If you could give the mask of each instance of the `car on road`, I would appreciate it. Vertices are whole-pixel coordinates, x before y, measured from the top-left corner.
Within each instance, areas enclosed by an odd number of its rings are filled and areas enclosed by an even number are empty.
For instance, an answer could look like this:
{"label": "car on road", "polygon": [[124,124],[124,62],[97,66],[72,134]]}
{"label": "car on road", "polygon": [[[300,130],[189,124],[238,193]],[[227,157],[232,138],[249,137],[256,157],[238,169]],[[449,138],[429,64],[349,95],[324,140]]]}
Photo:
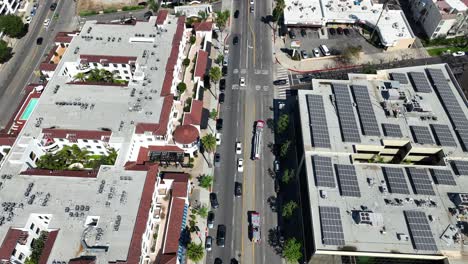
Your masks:
{"label": "car on road", "polygon": [[225,45],[224,48],[224,54],[228,54],[229,52],[229,45]]}
{"label": "car on road", "polygon": [[250,13],[253,13],[254,11],[254,6],[250,6]]}
{"label": "car on road", "polygon": [[220,153],[215,153],[214,158],[215,167],[220,167],[221,157]]}
{"label": "car on road", "polygon": [[207,220],[207,224],[208,228],[212,228],[214,227],[215,215],[213,211],[209,211],[211,212],[208,212]]}
{"label": "car on road", "polygon": [[254,0],[250,0],[250,4],[253,5],[254,5]]}
{"label": "car on road", "polygon": [[222,104],[225,102],[225,93],[220,93],[218,99],[219,103]]}
{"label": "car on road", "polygon": [[301,36],[304,37],[308,34],[307,33],[305,29],[301,29],[300,33],[301,31]]}
{"label": "car on road", "polygon": [[228,71],[228,67],[227,66],[223,66],[222,69],[222,75],[225,76],[226,76]]}
{"label": "car on road", "polygon": [[44,38],[41,37],[37,38],[36,43],[37,45],[41,45],[43,43],[43,39]]}
{"label": "car on road", "polygon": [[239,37],[237,36],[236,35],[233,39],[233,44],[236,45],[237,45],[239,41]]}
{"label": "car on road", "polygon": [[320,57],[320,50],[318,48],[314,48],[313,53],[315,57]]}
{"label": "car on road", "polygon": [[287,80],[285,79],[280,79],[273,81],[273,84],[276,85],[285,85],[287,84]]}
{"label": "car on road", "polygon": [[57,3],[52,3],[50,7],[51,12],[52,11],[55,11],[57,7]]}
{"label": "car on road", "polygon": [[238,18],[239,16],[239,10],[236,10],[234,13],[234,18]]}
{"label": "car on road", "polygon": [[296,35],[294,31],[292,30],[289,31],[289,36],[291,39],[295,39],[296,37]]}
{"label": "car on road", "polygon": [[239,262],[234,258],[232,258],[230,263],[233,264],[239,264]]}
{"label": "car on road", "polygon": [[344,31],[343,28],[339,27],[337,28],[337,32],[339,35],[343,35]]}
{"label": "car on road", "polygon": [[207,236],[205,240],[205,247],[206,251],[211,251],[212,249],[212,238],[211,236]]}
{"label": "car on road", "polygon": [[242,194],[242,183],[238,182],[235,182],[235,188],[234,193],[236,197],[240,197]]}
{"label": "car on road", "polygon": [[224,247],[225,245],[226,227],[225,225],[218,225],[217,234],[217,245],[221,247]]}
{"label": "car on road", "polygon": [[46,19],[43,24],[45,26],[43,27],[48,27],[50,24],[51,20],[50,19]]}
{"label": "car on road", "polygon": [[304,59],[310,58],[309,57],[306,51],[304,49],[303,51],[302,49],[301,54],[303,58]]}
{"label": "car on road", "polygon": [[221,259],[220,258],[216,258],[214,261],[214,264],[222,264],[223,263]]}
{"label": "car on road", "polygon": [[36,12],[37,9],[32,9],[30,12],[31,17],[32,16],[35,16]]}
{"label": "car on road", "polygon": [[237,164],[237,168],[238,172],[243,172],[243,159],[241,158],[239,158]]}
{"label": "car on road", "polygon": [[280,167],[279,162],[280,161],[276,160],[274,162],[274,169],[275,173],[278,173],[280,171]]}
{"label": "car on road", "polygon": [[216,145],[220,145],[221,143],[221,138],[222,134],[220,133],[216,133],[216,137],[215,135],[216,139]]}
{"label": "car on road", "polygon": [[240,77],[239,85],[242,87],[244,87],[246,85],[245,82],[245,77]]}
{"label": "car on road", "polygon": [[226,85],[226,81],[225,79],[221,79],[220,81],[219,88],[220,86],[220,91],[223,92],[225,91]]}
{"label": "car on road", "polygon": [[215,193],[210,193],[209,197],[210,199],[210,203],[212,208],[215,209],[219,207],[219,203],[217,199],[217,194]]}
{"label": "car on road", "polygon": [[221,131],[223,127],[223,119],[217,119],[216,124],[216,129],[219,131]]}
{"label": "car on road", "polygon": [[344,28],[344,30],[343,30],[345,35],[347,36],[350,35],[351,31],[350,33],[350,29],[346,28]]}
{"label": "car on road", "polygon": [[463,51],[460,51],[452,53],[452,56],[457,57],[465,56],[466,53]]}
{"label": "car on road", "polygon": [[226,57],[228,56],[224,57],[223,62],[223,66],[228,66],[228,57]]}
{"label": "car on road", "polygon": [[25,24],[30,24],[32,20],[32,17],[31,16],[27,16],[25,19]]}
{"label": "car on road", "polygon": [[242,145],[240,141],[237,141],[236,144],[236,153],[237,155],[241,155],[242,153]]}
{"label": "car on road", "polygon": [[335,35],[336,33],[336,29],[332,28],[329,28],[328,30],[330,35]]}

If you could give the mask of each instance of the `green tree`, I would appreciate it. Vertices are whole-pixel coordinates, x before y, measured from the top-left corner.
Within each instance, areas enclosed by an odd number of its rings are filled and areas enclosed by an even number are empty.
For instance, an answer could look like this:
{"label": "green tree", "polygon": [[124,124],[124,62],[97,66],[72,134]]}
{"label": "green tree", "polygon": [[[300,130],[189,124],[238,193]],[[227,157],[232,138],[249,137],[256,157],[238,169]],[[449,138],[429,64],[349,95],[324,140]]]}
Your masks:
{"label": "green tree", "polygon": [[19,38],[23,36],[24,36],[27,31],[26,27],[22,21],[22,19],[18,16],[11,14],[9,15],[4,15],[0,16],[0,31],[4,32],[7,35],[14,38]]}
{"label": "green tree", "polygon": [[192,242],[187,245],[187,252],[186,252],[188,259],[189,259],[195,262],[198,262],[203,259],[204,253],[204,248],[202,244],[197,244],[193,242]]}
{"label": "green tree", "polygon": [[190,59],[189,58],[185,58],[182,63],[184,67],[185,66],[186,67],[190,65]]}
{"label": "green tree", "polygon": [[183,82],[181,82],[177,85],[177,89],[179,93],[179,94],[183,94],[186,90],[187,89],[187,85]]}
{"label": "green tree", "polygon": [[0,39],[0,63],[3,63],[9,60],[12,56],[12,50],[5,41]]}
{"label": "green tree", "polygon": [[276,4],[274,9],[273,10],[273,15],[272,13],[273,18],[273,22],[278,22],[283,13],[283,11],[286,6],[284,0],[276,0]]}
{"label": "green tree", "polygon": [[204,11],[199,11],[198,13],[198,17],[199,17],[201,21],[206,21],[208,17],[208,13]]}
{"label": "green tree", "polygon": [[217,113],[216,109],[213,108],[210,113],[210,118],[214,120],[217,118],[218,114],[218,111]]}
{"label": "green tree", "polygon": [[196,40],[196,37],[194,36],[190,36],[190,37],[189,41],[191,45],[195,44]]}
{"label": "green tree", "polygon": [[217,11],[216,14],[215,21],[218,26],[222,32],[226,26],[226,24],[230,16],[230,14],[229,10],[226,10],[222,11]]}
{"label": "green tree", "polygon": [[294,176],[294,172],[295,172],[293,169],[289,170],[291,169],[286,169],[283,173],[282,177],[281,179],[283,183],[288,184]]}
{"label": "green tree", "polygon": [[201,175],[199,179],[199,186],[203,188],[208,189],[210,188],[213,182],[213,176],[207,175]]}
{"label": "green tree", "polygon": [[158,12],[159,8],[160,8],[159,3],[158,3],[154,0],[148,0],[148,4],[150,11],[151,9],[154,13]]}
{"label": "green tree", "polygon": [[222,64],[224,60],[224,56],[221,54],[219,54],[215,61],[215,63],[220,64]]}
{"label": "green tree", "polygon": [[282,209],[282,216],[286,218],[290,218],[294,213],[298,206],[296,202],[292,201],[290,201],[284,205]]}
{"label": "green tree", "polygon": [[197,211],[197,213],[200,217],[205,218],[208,216],[208,207],[204,206],[200,207]]}
{"label": "green tree", "polygon": [[341,59],[342,61],[347,63],[351,62],[355,59],[359,59],[362,50],[362,46],[348,46],[343,52]]}
{"label": "green tree", "polygon": [[82,72],[77,73],[74,77],[74,80],[78,80],[82,82],[84,82],[86,79],[86,74]]}
{"label": "green tree", "polygon": [[216,147],[216,139],[214,135],[212,134],[207,134],[201,138],[201,142],[205,150],[210,153],[214,151]]}
{"label": "green tree", "polygon": [[210,69],[209,74],[210,80],[214,83],[218,82],[221,78],[222,77],[222,73],[220,68],[215,66]]}
{"label": "green tree", "polygon": [[295,238],[291,238],[287,240],[286,241],[283,250],[283,256],[289,264],[290,263],[296,263],[302,258],[302,254],[301,243]]}
{"label": "green tree", "polygon": [[40,238],[35,239],[31,247],[32,247],[32,251],[30,256],[29,257],[30,261],[33,263],[39,263],[39,260],[43,250],[45,243],[46,238],[47,240],[47,232],[42,231],[39,237]]}
{"label": "green tree", "polygon": [[281,157],[285,157],[287,154],[288,153],[291,142],[292,141],[289,140],[285,141],[285,142],[281,144],[280,151],[280,155]]}
{"label": "green tree", "polygon": [[277,124],[277,129],[278,133],[282,133],[284,132],[288,129],[289,123],[289,115],[286,114],[282,114],[279,118]]}

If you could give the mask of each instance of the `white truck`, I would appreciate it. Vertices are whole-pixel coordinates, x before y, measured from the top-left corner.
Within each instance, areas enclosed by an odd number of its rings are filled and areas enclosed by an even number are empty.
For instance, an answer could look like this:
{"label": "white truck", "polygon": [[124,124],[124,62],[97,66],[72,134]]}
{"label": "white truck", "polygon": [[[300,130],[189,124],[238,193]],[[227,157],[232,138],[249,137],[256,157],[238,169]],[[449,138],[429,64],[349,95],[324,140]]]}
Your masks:
{"label": "white truck", "polygon": [[252,158],[255,160],[261,159],[260,158],[261,150],[262,136],[263,128],[264,130],[265,122],[262,120],[258,120],[256,121],[255,132],[254,137]]}
{"label": "white truck", "polygon": [[251,215],[251,221],[250,226],[252,238],[252,242],[256,243],[260,243],[261,239],[260,222],[260,214],[257,212],[252,212]]}

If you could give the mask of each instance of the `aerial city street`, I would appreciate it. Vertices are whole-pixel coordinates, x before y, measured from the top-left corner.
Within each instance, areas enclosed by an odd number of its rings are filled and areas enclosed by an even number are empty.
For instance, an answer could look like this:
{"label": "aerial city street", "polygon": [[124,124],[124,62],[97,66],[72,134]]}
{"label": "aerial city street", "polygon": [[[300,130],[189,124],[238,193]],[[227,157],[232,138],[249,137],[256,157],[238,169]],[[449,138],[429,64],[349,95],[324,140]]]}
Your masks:
{"label": "aerial city street", "polygon": [[182,1],[136,0],[10,0],[0,2],[0,264],[193,264],[197,263],[264,264],[468,264],[468,0],[219,0]]}

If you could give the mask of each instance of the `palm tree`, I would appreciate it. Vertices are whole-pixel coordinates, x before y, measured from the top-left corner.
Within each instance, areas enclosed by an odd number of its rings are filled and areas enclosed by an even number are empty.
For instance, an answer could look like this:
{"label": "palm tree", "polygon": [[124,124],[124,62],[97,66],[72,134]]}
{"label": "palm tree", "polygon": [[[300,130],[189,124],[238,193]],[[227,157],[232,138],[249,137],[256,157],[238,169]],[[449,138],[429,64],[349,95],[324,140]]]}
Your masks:
{"label": "palm tree", "polygon": [[102,80],[101,79],[100,70],[96,68],[97,69],[93,69],[89,72],[88,79],[90,81],[98,82]]}
{"label": "palm tree", "polygon": [[111,83],[114,82],[114,74],[111,72],[104,69],[100,69],[100,73],[101,79],[102,81]]}
{"label": "palm tree", "polygon": [[82,82],[84,82],[86,80],[86,76],[85,73],[81,72],[77,73],[74,77],[74,80],[78,80]]}
{"label": "palm tree", "polygon": [[214,151],[216,147],[216,139],[214,135],[212,134],[208,134],[204,136],[203,136],[201,140],[203,146],[205,150],[209,153],[215,152]]}
{"label": "palm tree", "polygon": [[197,244],[192,242],[187,245],[187,257],[191,260],[195,262],[198,262],[203,259],[204,253],[204,248],[202,244]]}
{"label": "palm tree", "polygon": [[[210,69],[209,74],[210,81],[214,84],[215,84],[215,88],[216,88],[216,83],[221,79],[222,75],[221,69],[219,67],[215,66]],[[214,96],[216,99],[216,94]],[[216,93],[216,89],[215,89],[214,90]]]}

